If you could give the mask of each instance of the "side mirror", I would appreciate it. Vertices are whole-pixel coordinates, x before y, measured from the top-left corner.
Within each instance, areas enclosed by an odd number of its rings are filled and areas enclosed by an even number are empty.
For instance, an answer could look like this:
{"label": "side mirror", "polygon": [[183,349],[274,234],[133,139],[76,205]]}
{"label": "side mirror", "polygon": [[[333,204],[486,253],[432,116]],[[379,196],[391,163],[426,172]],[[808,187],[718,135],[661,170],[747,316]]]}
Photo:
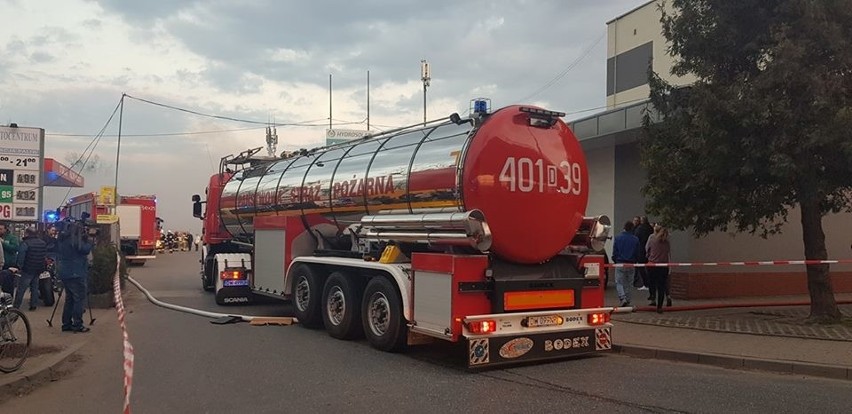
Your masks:
{"label": "side mirror", "polygon": [[193,216],[197,218],[203,219],[202,207],[201,204],[202,204],[201,199],[199,195],[194,195],[192,196],[193,206]]}

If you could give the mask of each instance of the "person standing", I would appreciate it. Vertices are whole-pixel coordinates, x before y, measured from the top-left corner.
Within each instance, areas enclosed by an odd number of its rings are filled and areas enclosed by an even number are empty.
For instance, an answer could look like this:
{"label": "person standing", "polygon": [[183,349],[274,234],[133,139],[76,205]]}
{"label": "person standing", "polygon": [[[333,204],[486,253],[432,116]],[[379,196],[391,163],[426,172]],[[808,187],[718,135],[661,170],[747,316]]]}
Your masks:
{"label": "person standing", "polygon": [[200,235],[196,235],[194,239],[195,251],[198,253],[201,242],[201,237]]}
{"label": "person standing", "polygon": [[50,277],[39,277],[39,295],[42,302],[45,306],[53,306],[55,302],[54,290],[55,282],[56,254],[58,230],[55,226],[51,225],[46,231],[43,238],[46,245],[46,253],[45,270]]}
{"label": "person standing", "polygon": [[[670,263],[670,246],[668,229],[657,224],[654,234],[648,241],[646,248],[646,252],[649,263]],[[652,280],[652,284],[656,287],[656,295],[655,300],[651,302],[651,306],[656,305],[657,313],[662,313],[663,300],[666,298],[668,307],[672,305],[671,299],[668,294],[669,282],[669,268],[666,266],[655,267],[649,267],[649,273]]]}
{"label": "person standing", "polygon": [[16,267],[16,262],[19,243],[18,238],[10,232],[8,224],[4,223],[0,223],[0,242],[3,248],[3,262],[2,271],[0,271],[0,287],[4,293],[14,294],[15,289],[15,274],[9,269]]}
{"label": "person standing", "polygon": [[45,242],[39,237],[35,228],[29,227],[25,231],[25,236],[22,243],[20,243],[17,258],[17,265],[20,273],[20,277],[13,303],[13,307],[18,308],[22,305],[24,294],[29,287],[30,293],[29,311],[33,311],[37,308],[39,297],[39,275],[45,270],[46,246]]}
{"label": "person standing", "polygon": [[[614,263],[619,264],[621,263],[628,264],[636,263],[639,247],[639,240],[636,236],[632,234],[634,227],[633,222],[628,221],[625,224],[622,232],[614,239],[612,259]],[[635,267],[616,267],[615,274],[616,289],[621,306],[631,306],[631,289],[635,273]]]}
{"label": "person standing", "polygon": [[7,269],[11,267],[15,267],[17,262],[17,256],[20,243],[17,236],[13,235],[7,223],[0,223],[0,243],[2,243],[4,258],[4,269]]}
{"label": "person standing", "polygon": [[87,332],[91,329],[83,325],[83,305],[86,298],[86,281],[88,277],[88,256],[92,249],[92,244],[85,228],[79,224],[73,223],[68,225],[59,235],[57,245],[58,264],[57,268],[58,278],[62,281],[67,293],[62,315],[62,331]]}
{"label": "person standing", "polygon": [[[639,239],[639,249],[637,263],[647,263],[647,259],[645,251],[645,247],[649,238],[654,231],[648,220],[647,216],[643,216],[639,218],[639,223],[635,228],[633,234]],[[640,290],[649,290],[650,292],[649,301],[655,296],[653,284],[650,278],[646,267],[638,267],[636,269],[637,275],[641,278],[643,286]]]}

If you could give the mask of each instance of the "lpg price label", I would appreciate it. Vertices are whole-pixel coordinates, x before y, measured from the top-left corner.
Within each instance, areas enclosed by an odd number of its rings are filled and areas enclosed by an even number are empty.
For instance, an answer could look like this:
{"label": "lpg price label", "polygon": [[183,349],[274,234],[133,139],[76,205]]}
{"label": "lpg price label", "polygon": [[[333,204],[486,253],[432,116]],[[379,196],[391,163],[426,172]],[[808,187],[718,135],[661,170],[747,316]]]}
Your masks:
{"label": "lpg price label", "polygon": [[0,219],[7,220],[11,219],[13,215],[14,207],[12,204],[8,203],[3,203],[1,204],[0,205]]}

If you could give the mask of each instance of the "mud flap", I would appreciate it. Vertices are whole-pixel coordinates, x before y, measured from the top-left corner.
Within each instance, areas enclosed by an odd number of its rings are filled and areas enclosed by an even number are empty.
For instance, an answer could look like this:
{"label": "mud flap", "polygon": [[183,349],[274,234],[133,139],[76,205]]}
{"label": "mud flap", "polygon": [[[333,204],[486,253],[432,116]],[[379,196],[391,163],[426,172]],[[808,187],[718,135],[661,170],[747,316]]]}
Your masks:
{"label": "mud flap", "polygon": [[520,362],[553,359],[612,350],[611,333],[611,326],[603,326],[598,328],[528,335],[468,338],[468,367],[473,369]]}

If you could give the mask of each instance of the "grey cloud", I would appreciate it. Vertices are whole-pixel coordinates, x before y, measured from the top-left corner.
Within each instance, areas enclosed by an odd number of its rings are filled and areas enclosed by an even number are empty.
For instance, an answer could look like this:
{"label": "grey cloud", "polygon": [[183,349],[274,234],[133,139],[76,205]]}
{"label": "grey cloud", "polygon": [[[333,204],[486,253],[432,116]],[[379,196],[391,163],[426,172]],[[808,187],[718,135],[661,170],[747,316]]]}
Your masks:
{"label": "grey cloud", "polygon": [[45,52],[35,52],[30,55],[30,59],[32,62],[39,63],[44,63],[49,62],[54,60],[54,56],[50,54]]}

